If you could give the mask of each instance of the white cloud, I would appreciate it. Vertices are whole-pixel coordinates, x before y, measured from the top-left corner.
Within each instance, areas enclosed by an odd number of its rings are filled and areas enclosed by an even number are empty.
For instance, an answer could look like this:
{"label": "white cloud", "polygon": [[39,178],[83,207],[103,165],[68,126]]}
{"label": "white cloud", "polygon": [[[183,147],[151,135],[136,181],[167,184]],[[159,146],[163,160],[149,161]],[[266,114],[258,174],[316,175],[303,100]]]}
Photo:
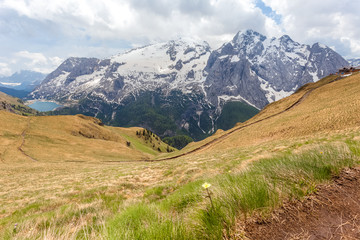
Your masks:
{"label": "white cloud", "polygon": [[330,46],[334,46],[344,55],[356,57],[360,57],[360,30],[359,26],[360,18],[360,1],[346,0],[341,1],[335,0],[318,0],[314,1],[310,0],[293,0],[289,1],[275,0],[263,0],[264,3],[272,8],[277,13],[281,15],[283,20],[281,26],[288,35],[292,36],[295,40],[308,43],[312,43],[318,41],[326,44]]}
{"label": "white cloud", "polygon": [[[22,66],[26,68],[40,69],[47,71],[69,56],[96,57],[105,57],[113,55],[126,48],[183,37],[189,37],[206,40],[215,48],[228,41],[240,30],[253,29],[268,36],[276,36],[287,34],[297,41],[309,44],[316,42],[321,42],[335,48],[344,56],[360,57],[360,29],[357,25],[360,20],[360,1],[346,0],[342,1],[334,0],[261,0],[281,17],[280,25],[271,18],[265,15],[256,5],[259,0],[127,0],[0,0],[0,51],[8,64],[8,68],[14,70]],[[16,60],[16,65],[10,62]]]}
{"label": "white cloud", "polygon": [[7,76],[11,75],[12,72],[11,69],[7,63],[1,63],[0,61],[0,76]]}
{"label": "white cloud", "polygon": [[35,71],[43,73],[49,73],[62,63],[63,59],[59,57],[55,56],[56,57],[47,57],[40,53],[24,51],[19,51],[12,55],[12,57],[9,62],[13,65],[21,66],[21,68],[17,68],[16,71],[26,69]]}
{"label": "white cloud", "polygon": [[61,58],[54,56],[56,57],[50,57],[49,59],[52,65],[58,66],[59,65],[65,60]]}
{"label": "white cloud", "polygon": [[19,58],[23,58],[31,61],[28,62],[29,67],[30,66],[40,65],[43,64],[47,64],[47,58],[41,53],[33,53],[26,51],[21,51],[14,54],[14,55]]}
{"label": "white cloud", "polygon": [[[0,33],[7,34],[11,33],[17,45],[16,50],[11,52],[0,45],[0,52],[8,51],[9,59],[15,58],[17,63],[10,66],[14,70],[21,66],[25,68],[46,71],[59,62],[52,56],[57,56],[62,59],[72,56],[95,57],[107,57],[127,48],[184,37],[206,40],[215,48],[228,41],[240,30],[253,29],[265,34],[276,31],[276,24],[270,19],[262,14],[261,10],[255,7],[254,0],[194,0],[190,1],[176,0],[84,0],[0,0],[0,11],[8,14],[0,18]],[[21,45],[22,49],[18,49]]]}
{"label": "white cloud", "polygon": [[218,45],[221,38],[228,34],[235,35],[237,31],[250,28],[261,32],[265,34],[276,29],[276,24],[268,20],[255,5],[253,0],[194,0],[190,1],[176,0],[105,0],[101,1],[89,0],[54,0],[50,1],[44,0],[4,0],[0,7],[14,10],[19,14],[32,19],[55,22],[66,35],[88,35],[96,39],[121,39],[129,41],[135,44],[143,44],[156,41],[162,41],[181,36],[193,36],[208,39]]}

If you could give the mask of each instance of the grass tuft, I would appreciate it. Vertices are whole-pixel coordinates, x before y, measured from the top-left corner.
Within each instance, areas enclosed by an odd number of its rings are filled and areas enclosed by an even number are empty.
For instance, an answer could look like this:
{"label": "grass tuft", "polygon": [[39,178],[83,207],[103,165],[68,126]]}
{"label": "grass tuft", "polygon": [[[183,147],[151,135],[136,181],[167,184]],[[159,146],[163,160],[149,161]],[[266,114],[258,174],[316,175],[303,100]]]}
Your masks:
{"label": "grass tuft", "polygon": [[[283,200],[290,198],[300,199],[305,196],[316,191],[317,184],[330,180],[332,176],[339,174],[340,170],[345,167],[350,167],[357,163],[358,159],[349,148],[345,145],[336,146],[328,145],[298,154],[284,153],[272,158],[263,159],[252,164],[247,171],[236,173],[226,173],[218,175],[212,178],[191,182],[179,188],[162,200],[163,196],[149,205],[142,203],[127,208],[109,223],[109,235],[111,239],[119,238],[124,239],[220,239],[224,237],[229,237],[231,228],[239,217],[245,220],[255,212],[266,216],[272,210],[281,204]],[[213,203],[209,202],[201,185],[205,181],[211,183],[210,192]],[[162,193],[163,187],[151,189],[156,194]],[[356,149],[360,146],[351,145]],[[172,217],[168,216],[170,212]]]}
{"label": "grass tuft", "polygon": [[169,239],[188,239],[184,227],[176,220],[163,215],[152,205],[146,205],[141,203],[127,208],[124,211],[108,222],[107,227],[107,239]]}

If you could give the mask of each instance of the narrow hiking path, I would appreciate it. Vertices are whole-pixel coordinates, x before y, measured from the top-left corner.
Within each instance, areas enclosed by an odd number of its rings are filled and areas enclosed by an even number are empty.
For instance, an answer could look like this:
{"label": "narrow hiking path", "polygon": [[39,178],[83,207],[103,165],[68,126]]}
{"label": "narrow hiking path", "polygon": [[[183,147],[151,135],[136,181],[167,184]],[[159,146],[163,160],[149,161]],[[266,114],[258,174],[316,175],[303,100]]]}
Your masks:
{"label": "narrow hiking path", "polygon": [[19,151],[26,157],[35,162],[36,162],[38,161],[26,153],[23,149],[24,143],[25,145],[25,141],[26,131],[29,129],[30,125],[30,118],[28,118],[27,124],[25,129],[23,131],[20,136],[22,137],[22,141],[20,146],[18,148]]}
{"label": "narrow hiking path", "polygon": [[233,239],[239,239],[238,236],[245,235],[246,237],[241,239],[272,240],[288,240],[292,239],[325,240],[331,239],[338,240],[342,239],[353,240],[360,239],[360,167],[343,170],[338,177],[334,178],[332,183],[318,186],[315,193],[307,197],[302,201],[294,201],[285,203],[281,208],[273,212],[272,216],[266,219],[258,217],[244,222],[238,222]]}
{"label": "narrow hiking path", "polygon": [[[223,140],[235,132],[237,132],[245,128],[259,123],[277,116],[286,112],[290,110],[301,103],[302,102],[315,90],[325,85],[322,85],[308,90],[296,101],[288,107],[285,109],[279,112],[272,115],[256,121],[248,124],[246,124],[234,129],[219,137],[214,139],[207,143],[188,152],[175,156],[161,159],[153,160],[145,160],[143,161],[151,162],[164,161],[174,159],[191,154],[193,153],[204,149],[215,143],[221,142]],[[342,79],[341,77],[338,77],[325,84],[326,85],[336,81]]]}
{"label": "narrow hiking path", "polygon": [[241,130],[245,128],[259,123],[277,116],[286,112],[292,109],[301,103],[315,90],[326,85],[345,78],[339,77],[336,78],[323,85],[318,86],[310,89],[305,92],[301,97],[288,107],[285,109],[279,112],[256,121],[237,127],[223,135],[208,142],[203,145],[192,150],[175,156],[158,159],[144,159],[133,161],[129,160],[119,161],[116,160],[112,161],[102,161],[105,162],[121,163],[134,162],[157,162],[166,161],[179,158],[185,156],[186,156],[204,149],[210,146],[215,143],[218,143],[222,141],[230,135]]}

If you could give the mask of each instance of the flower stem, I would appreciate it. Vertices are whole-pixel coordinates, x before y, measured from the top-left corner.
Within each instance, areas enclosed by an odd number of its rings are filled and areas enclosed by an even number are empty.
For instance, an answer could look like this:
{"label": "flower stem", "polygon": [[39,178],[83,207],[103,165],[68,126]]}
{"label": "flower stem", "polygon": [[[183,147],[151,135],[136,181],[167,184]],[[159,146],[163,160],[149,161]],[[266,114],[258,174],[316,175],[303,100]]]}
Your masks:
{"label": "flower stem", "polygon": [[210,200],[212,208],[214,208],[213,202],[209,191],[210,190],[206,189],[207,191],[208,196]]}

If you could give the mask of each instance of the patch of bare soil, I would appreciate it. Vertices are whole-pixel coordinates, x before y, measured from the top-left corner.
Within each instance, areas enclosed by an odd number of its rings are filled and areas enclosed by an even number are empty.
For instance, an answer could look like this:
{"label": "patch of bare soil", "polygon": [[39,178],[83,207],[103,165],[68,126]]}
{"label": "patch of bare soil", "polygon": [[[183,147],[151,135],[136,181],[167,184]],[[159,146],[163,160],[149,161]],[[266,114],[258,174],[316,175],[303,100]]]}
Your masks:
{"label": "patch of bare soil", "polygon": [[310,240],[335,239],[360,240],[360,167],[352,169],[347,169],[342,171],[339,177],[335,178],[332,184],[328,185],[320,185],[317,192],[302,201],[293,201],[285,204],[280,209],[275,211],[270,218],[265,220],[260,218],[256,219],[248,220],[245,226],[245,231],[246,239],[250,239],[259,240],[264,239],[268,240],[273,239],[306,239]]}

